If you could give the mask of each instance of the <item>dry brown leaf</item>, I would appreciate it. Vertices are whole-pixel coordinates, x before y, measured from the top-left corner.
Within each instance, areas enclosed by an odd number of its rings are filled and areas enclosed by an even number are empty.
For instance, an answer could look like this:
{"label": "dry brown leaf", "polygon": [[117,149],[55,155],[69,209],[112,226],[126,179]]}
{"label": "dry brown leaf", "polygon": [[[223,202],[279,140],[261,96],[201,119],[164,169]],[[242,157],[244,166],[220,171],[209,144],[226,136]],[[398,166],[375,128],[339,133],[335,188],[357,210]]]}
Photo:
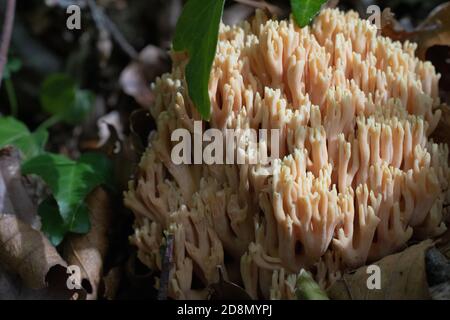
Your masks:
{"label": "dry brown leaf", "polygon": [[54,247],[42,233],[33,229],[28,225],[19,220],[17,216],[6,214],[0,215],[0,259],[1,263],[7,270],[18,274],[30,288],[39,289],[46,287],[48,274],[51,270],[55,270],[57,266],[63,267],[65,273],[66,264]]}
{"label": "dry brown leaf", "polygon": [[328,296],[332,299],[357,300],[375,300],[398,299],[404,300],[415,299],[430,299],[430,294],[427,282],[426,265],[425,259],[426,251],[433,246],[432,240],[426,240],[403,251],[394,255],[390,255],[373,264],[379,266],[381,270],[381,289],[368,289],[367,284],[367,280],[370,275],[367,272],[367,266],[361,267],[354,272],[344,274],[343,278],[335,282],[327,291]]}
{"label": "dry brown leaf", "polygon": [[436,45],[441,45],[450,46],[450,2],[446,2],[436,7],[429,15],[419,26],[417,29],[419,31],[415,38],[415,41],[418,42],[418,56],[424,59],[427,49]]}
{"label": "dry brown leaf", "polygon": [[67,276],[66,268],[58,266],[51,269],[47,277],[48,284],[45,288],[39,289],[34,289],[27,287],[19,276],[6,271],[0,265],[0,300],[82,300],[86,298],[86,293],[84,290],[68,289],[66,284]]}
{"label": "dry brown leaf", "polygon": [[119,265],[118,267],[112,268],[106,275],[103,280],[104,286],[104,291],[103,296],[108,300],[112,300],[116,297],[122,275],[122,269]]}
{"label": "dry brown leaf", "polygon": [[389,8],[383,9],[382,18],[382,27],[381,34],[391,38],[394,40],[405,41],[407,40],[415,42],[418,44],[417,54],[420,59],[425,60],[427,50],[433,46],[437,45],[450,46],[450,1],[437,6],[418,27],[411,31],[404,30],[396,20]]}
{"label": "dry brown leaf", "polygon": [[89,283],[91,288],[88,291],[87,299],[96,299],[98,295],[98,288],[103,275],[103,264],[108,248],[108,234],[111,224],[111,214],[112,212],[109,195],[101,188],[97,188],[87,197],[87,202],[90,212],[91,229],[87,234],[81,235],[70,235],[67,240],[64,247],[64,257],[69,265],[78,265],[81,269],[83,282],[83,286],[87,285],[86,279]]}
{"label": "dry brown leaf", "polygon": [[39,230],[40,222],[37,215],[36,202],[30,195],[37,190],[31,190],[37,186],[31,184],[20,174],[20,157],[18,151],[9,147],[0,150],[0,214],[0,235],[0,299],[38,299],[42,300],[53,299],[84,299],[86,293],[82,290],[70,290],[67,286],[68,273],[66,267],[66,263],[45,236]]}
{"label": "dry brown leaf", "polygon": [[149,45],[143,49],[139,55],[139,60],[133,62],[122,71],[119,82],[124,92],[129,95],[135,98],[135,100],[143,107],[148,108],[154,103],[154,98],[150,88],[150,83],[159,75],[169,70],[169,65],[167,57],[167,53],[160,48],[152,45]]}
{"label": "dry brown leaf", "polygon": [[20,155],[17,149],[11,147],[0,149],[0,213],[15,215],[25,223],[29,224],[36,229],[39,229],[40,223],[37,213],[37,207],[27,191],[27,188],[25,184],[25,178],[22,177],[20,170]]}

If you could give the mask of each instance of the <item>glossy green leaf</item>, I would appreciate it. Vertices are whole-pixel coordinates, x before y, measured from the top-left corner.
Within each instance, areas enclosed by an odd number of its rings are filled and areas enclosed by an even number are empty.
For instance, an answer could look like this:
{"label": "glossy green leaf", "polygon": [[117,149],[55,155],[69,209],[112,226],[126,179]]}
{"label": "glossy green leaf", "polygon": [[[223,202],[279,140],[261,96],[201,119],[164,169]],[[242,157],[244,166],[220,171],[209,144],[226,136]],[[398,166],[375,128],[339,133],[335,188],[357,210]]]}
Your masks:
{"label": "glossy green leaf", "polygon": [[100,180],[104,185],[109,187],[113,187],[115,183],[114,177],[111,173],[113,172],[113,165],[109,158],[99,153],[90,152],[82,154],[78,160],[78,163],[83,163],[88,165],[95,169],[95,171]]}
{"label": "glossy green leaf", "polygon": [[94,101],[94,96],[90,91],[77,89],[78,88],[74,80],[66,74],[53,74],[45,80],[41,88],[40,97],[41,104],[43,109],[50,114],[59,116],[61,120],[73,125],[77,124],[83,121],[92,108]]}
{"label": "glossy green leaf", "polygon": [[74,161],[62,155],[50,154],[44,154],[31,159],[22,165],[22,174],[35,174],[39,176],[44,180],[51,190],[58,205],[60,215],[67,231],[78,233],[86,233],[89,229],[89,211],[85,201],[86,196],[96,187],[107,182],[105,178],[112,173],[106,173],[105,168],[99,168],[95,164],[107,163],[106,160],[99,159],[105,156],[101,154],[94,154],[98,159],[94,159],[94,155],[86,156],[90,160]]}
{"label": "glossy green leaf", "polygon": [[33,133],[30,132],[26,125],[12,117],[4,117],[0,119],[0,148],[9,145],[14,146],[21,151],[25,160],[43,153],[44,151],[44,147],[48,139],[48,133],[45,129],[40,129]]}
{"label": "glossy green leaf", "polygon": [[309,24],[312,20],[320,11],[323,4],[327,2],[327,0],[290,0],[291,4],[291,7],[295,22],[296,22],[299,27],[303,27]]}
{"label": "glossy green leaf", "polygon": [[189,0],[185,5],[176,27],[173,43],[173,49],[177,52],[184,51],[188,53],[189,59],[185,72],[189,96],[199,112],[205,120],[210,118],[210,100],[208,90],[208,86],[212,65],[216,51],[220,23],[223,11],[225,0]]}
{"label": "glossy green leaf", "polygon": [[51,242],[55,246],[59,245],[62,241],[67,231],[63,220],[59,213],[58,203],[51,197],[49,197],[40,204],[38,208],[38,213],[41,218],[42,225],[41,230],[47,237]]}

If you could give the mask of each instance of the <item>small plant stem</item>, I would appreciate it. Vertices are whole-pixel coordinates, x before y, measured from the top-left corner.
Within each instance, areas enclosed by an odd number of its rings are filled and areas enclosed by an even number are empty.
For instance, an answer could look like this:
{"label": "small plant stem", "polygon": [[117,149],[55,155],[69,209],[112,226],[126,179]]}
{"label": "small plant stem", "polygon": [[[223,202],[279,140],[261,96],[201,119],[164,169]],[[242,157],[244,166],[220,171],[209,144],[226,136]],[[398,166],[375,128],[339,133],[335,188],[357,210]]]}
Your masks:
{"label": "small plant stem", "polygon": [[9,78],[5,79],[5,87],[10,105],[11,112],[12,116],[14,116],[16,119],[18,116],[18,107],[17,98],[12,80],[10,79],[12,78]]}
{"label": "small plant stem", "polygon": [[57,114],[56,114],[47,119],[39,125],[38,130],[43,129],[47,129],[53,126],[57,123],[61,121],[61,116]]}

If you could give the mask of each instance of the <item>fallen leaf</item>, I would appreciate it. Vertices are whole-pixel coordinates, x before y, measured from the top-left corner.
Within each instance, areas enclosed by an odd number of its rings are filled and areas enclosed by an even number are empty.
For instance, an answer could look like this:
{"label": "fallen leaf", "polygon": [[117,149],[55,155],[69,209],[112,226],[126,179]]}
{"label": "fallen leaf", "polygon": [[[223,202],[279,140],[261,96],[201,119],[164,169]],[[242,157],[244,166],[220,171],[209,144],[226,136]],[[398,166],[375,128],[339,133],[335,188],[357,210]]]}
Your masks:
{"label": "fallen leaf", "polygon": [[[55,282],[53,281],[49,281],[48,286],[41,289],[34,289],[27,287],[19,276],[5,271],[0,265],[0,300],[63,300],[84,299],[86,293],[82,290],[69,290],[66,285],[66,279],[63,278]],[[65,268],[61,269],[53,272],[58,272],[65,277]]]}
{"label": "fallen leaf", "polygon": [[419,25],[417,29],[419,32],[416,36],[415,40],[417,41],[418,45],[418,56],[424,58],[427,50],[429,48],[436,45],[441,45],[450,46],[450,2],[446,2],[436,7],[423,22]]}
{"label": "fallen leaf", "polygon": [[399,299],[403,300],[416,299],[430,299],[430,293],[428,288],[425,257],[427,251],[433,244],[431,240],[427,240],[415,245],[414,245],[397,254],[387,256],[372,265],[380,266],[381,272],[381,289],[369,289],[367,286],[367,279],[371,275],[367,273],[367,266],[362,267],[351,273],[344,274],[343,278],[335,282],[327,291],[328,296],[332,299],[345,300],[384,300]]}
{"label": "fallen leaf", "polygon": [[20,154],[14,147],[8,147],[0,150],[0,212],[15,215],[24,222],[32,226],[38,230],[40,226],[40,222],[37,216],[37,206],[28,193],[24,178],[22,177],[20,167]]}
{"label": "fallen leaf", "polygon": [[83,283],[89,282],[91,291],[89,289],[87,299],[96,299],[98,295],[98,288],[103,275],[103,265],[107,252],[109,243],[108,238],[108,234],[111,224],[112,210],[108,194],[101,188],[97,188],[87,197],[87,204],[89,208],[91,225],[91,229],[87,234],[81,235],[77,235],[73,234],[69,236],[64,247],[64,256],[68,264],[73,265],[77,265],[81,268]]}
{"label": "fallen leaf", "polygon": [[67,285],[68,274],[66,267],[66,263],[51,244],[44,234],[39,231],[40,223],[37,215],[36,202],[28,195],[34,190],[28,190],[34,186],[29,184],[27,180],[20,174],[20,157],[18,151],[11,147],[0,149],[0,212],[4,212],[0,216],[0,300],[9,299],[28,299],[51,300],[84,299],[86,295],[85,290],[70,290]]}
{"label": "fallen leaf", "polygon": [[395,19],[395,15],[389,7],[383,10],[381,16],[381,30],[379,31],[383,36],[388,37],[396,41],[404,41],[411,38],[415,35],[416,31],[409,31],[405,30],[401,24]]}
{"label": "fallen leaf", "polygon": [[169,63],[168,54],[160,48],[152,45],[149,45],[142,50],[139,55],[138,61],[135,61],[128,65],[121,73],[119,82],[124,92],[128,95],[134,97],[138,104],[146,108],[150,107],[154,101],[154,97],[150,89],[150,83],[159,75],[169,70]]}
{"label": "fallen leaf", "polygon": [[381,22],[382,24],[381,34],[389,37],[394,40],[405,41],[407,40],[415,42],[418,44],[417,54],[420,59],[425,60],[427,50],[433,46],[438,45],[450,46],[450,2],[446,2],[436,7],[418,27],[410,31],[404,30],[396,20],[389,8],[383,10]]}
{"label": "fallen leaf", "polygon": [[119,287],[122,275],[122,269],[120,266],[116,267],[115,267],[108,271],[107,275],[103,278],[104,288],[103,297],[107,299],[108,300],[112,300],[116,297]]}
{"label": "fallen leaf", "polygon": [[122,124],[122,120],[119,111],[113,111],[101,117],[97,120],[98,136],[99,136],[98,147],[102,147],[109,139],[111,135],[111,131],[109,130],[109,126],[112,126],[117,134],[118,140],[122,141],[124,138],[123,128]]}
{"label": "fallen leaf", "polygon": [[34,289],[40,289],[46,287],[46,278],[50,270],[56,266],[66,267],[66,263],[57,252],[55,248],[41,232],[33,229],[28,225],[19,220],[17,216],[3,213],[0,217],[0,259],[1,263],[8,271],[16,273],[22,278],[27,286]]}
{"label": "fallen leaf", "polygon": [[433,300],[450,300],[450,281],[448,282],[439,284],[430,288],[430,292]]}

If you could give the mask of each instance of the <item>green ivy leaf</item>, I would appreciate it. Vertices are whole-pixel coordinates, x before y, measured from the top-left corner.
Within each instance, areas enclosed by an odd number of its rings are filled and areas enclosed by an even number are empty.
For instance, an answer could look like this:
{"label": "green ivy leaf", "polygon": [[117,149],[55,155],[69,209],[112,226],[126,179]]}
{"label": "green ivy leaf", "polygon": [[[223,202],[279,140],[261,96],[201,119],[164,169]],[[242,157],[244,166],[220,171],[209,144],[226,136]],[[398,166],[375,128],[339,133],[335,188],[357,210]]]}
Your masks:
{"label": "green ivy leaf", "polygon": [[44,147],[48,139],[48,132],[44,129],[40,129],[33,133],[30,132],[26,125],[12,117],[4,117],[0,119],[0,148],[9,145],[15,146],[17,148],[21,151],[25,160],[43,153],[44,151]]}
{"label": "green ivy leaf", "polygon": [[323,4],[327,2],[327,0],[290,0],[291,4],[291,7],[295,21],[299,27],[303,27],[309,24],[315,16],[319,13],[321,8]]}
{"label": "green ivy leaf", "polygon": [[83,121],[90,111],[94,102],[94,96],[92,92],[85,90],[80,90],[72,78],[65,74],[52,74],[43,83],[40,94],[40,99],[43,109],[50,114],[59,116],[64,122],[74,125]]}
{"label": "green ivy leaf", "polygon": [[62,241],[67,231],[63,220],[59,213],[58,205],[53,197],[49,197],[40,204],[38,208],[38,213],[41,218],[42,225],[41,229],[54,246],[58,246]]}
{"label": "green ivy leaf", "polygon": [[65,230],[76,233],[85,233],[89,231],[89,210],[85,202],[86,196],[96,187],[107,182],[107,178],[111,173],[107,173],[105,168],[96,167],[95,164],[103,164],[108,161],[104,155],[98,154],[86,156],[82,161],[74,161],[62,155],[59,155],[47,153],[33,158],[22,165],[22,174],[35,174],[41,177],[46,183],[52,191],[54,197],[58,205],[59,213],[62,219]]}
{"label": "green ivy leaf", "polygon": [[176,26],[175,34],[173,42],[173,48],[175,52],[186,51],[189,56],[189,61],[186,67],[186,79],[188,87],[188,92],[191,99],[199,112],[204,119],[209,119],[210,115],[210,100],[208,90],[208,86],[212,65],[216,51],[220,23],[223,11],[225,0],[189,0],[185,5]]}
{"label": "green ivy leaf", "polygon": [[109,158],[99,153],[90,152],[82,154],[78,160],[79,163],[83,163],[88,165],[95,169],[97,175],[102,184],[109,187],[113,187],[115,183],[114,177],[111,173],[113,172],[113,165]]}
{"label": "green ivy leaf", "polygon": [[9,79],[13,73],[17,72],[21,69],[22,65],[22,63],[20,59],[15,57],[9,57],[8,60],[7,64],[5,66],[3,73],[3,79]]}

